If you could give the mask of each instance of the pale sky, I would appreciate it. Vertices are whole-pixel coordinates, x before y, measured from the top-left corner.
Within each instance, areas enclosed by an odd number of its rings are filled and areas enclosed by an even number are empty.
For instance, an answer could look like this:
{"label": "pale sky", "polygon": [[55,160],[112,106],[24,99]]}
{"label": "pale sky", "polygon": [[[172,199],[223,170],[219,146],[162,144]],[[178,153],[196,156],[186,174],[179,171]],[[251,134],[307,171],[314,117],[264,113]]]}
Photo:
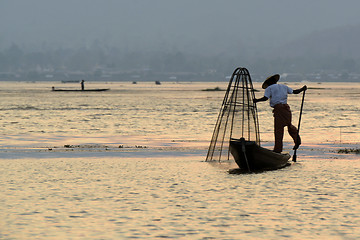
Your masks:
{"label": "pale sky", "polygon": [[360,25],[360,1],[356,0],[240,0],[60,0],[0,0],[0,49],[8,46],[12,43],[31,48],[44,46],[57,47],[89,46],[96,41],[121,48],[142,50],[172,48],[190,52],[197,51],[207,53],[221,53],[228,52],[237,47],[246,46],[257,48],[271,47],[316,31],[342,26]]}

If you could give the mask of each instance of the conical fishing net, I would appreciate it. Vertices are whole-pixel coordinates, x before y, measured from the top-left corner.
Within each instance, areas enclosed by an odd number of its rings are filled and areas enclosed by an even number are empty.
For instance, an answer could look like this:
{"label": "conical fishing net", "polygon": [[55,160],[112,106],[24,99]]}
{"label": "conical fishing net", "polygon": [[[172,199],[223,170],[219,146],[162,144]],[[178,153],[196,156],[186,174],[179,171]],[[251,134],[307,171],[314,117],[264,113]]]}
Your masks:
{"label": "conical fishing net", "polygon": [[246,68],[237,68],[232,75],[229,82],[220,111],[213,134],[207,156],[206,161],[225,161],[230,160],[231,155],[229,149],[230,140],[243,138],[247,141],[255,141],[260,147],[260,142],[259,127],[256,104],[252,101],[255,97],[254,90],[250,75]]}

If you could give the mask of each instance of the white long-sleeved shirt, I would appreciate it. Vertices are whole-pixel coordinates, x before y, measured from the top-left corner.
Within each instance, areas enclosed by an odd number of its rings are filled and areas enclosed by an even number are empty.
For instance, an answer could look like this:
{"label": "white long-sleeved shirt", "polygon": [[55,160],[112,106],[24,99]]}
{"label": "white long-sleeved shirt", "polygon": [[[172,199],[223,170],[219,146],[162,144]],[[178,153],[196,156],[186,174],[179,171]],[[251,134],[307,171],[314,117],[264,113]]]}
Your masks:
{"label": "white long-sleeved shirt", "polygon": [[287,104],[287,98],[288,94],[292,94],[293,93],[293,89],[283,84],[273,84],[269,86],[265,89],[265,91],[264,96],[270,99],[270,106],[273,107],[278,104]]}

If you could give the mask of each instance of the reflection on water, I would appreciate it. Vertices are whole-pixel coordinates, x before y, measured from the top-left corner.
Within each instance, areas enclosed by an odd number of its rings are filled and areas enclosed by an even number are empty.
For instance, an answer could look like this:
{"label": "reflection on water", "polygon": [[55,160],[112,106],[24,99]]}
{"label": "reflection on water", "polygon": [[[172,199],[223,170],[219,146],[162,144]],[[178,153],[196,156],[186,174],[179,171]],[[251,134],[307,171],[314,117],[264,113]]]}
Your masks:
{"label": "reflection on water", "polygon": [[114,157],[94,157],[86,154],[81,157],[75,158],[8,160],[0,160],[1,213],[2,211],[0,238],[21,239],[44,238],[57,239],[118,239],[133,238],[148,239],[171,238],[194,239],[355,239],[359,237],[360,162],[352,160],[313,160],[303,157],[301,162],[280,170],[256,174],[234,175],[227,174],[224,167],[220,165],[203,162],[204,157],[198,155],[177,157],[173,155],[136,158],[136,153],[132,158]]}
{"label": "reflection on water", "polygon": [[[93,83],[91,87],[112,88],[106,93],[72,93],[50,92],[53,83],[1,83],[0,94],[1,143],[0,160],[0,239],[125,239],[129,238],[150,239],[170,238],[191,239],[359,239],[360,209],[360,164],[358,155],[337,154],[335,150],[341,147],[358,147],[360,140],[359,120],[360,100],[360,84],[327,84],[307,83],[310,88],[306,94],[301,131],[303,143],[298,152],[298,162],[280,170],[254,174],[230,175],[227,170],[234,167],[233,163],[204,163],[207,149],[223,96],[223,91],[201,91],[202,89],[219,87],[225,89],[228,83],[164,83],[160,85],[139,82],[136,86],[129,83]],[[264,147],[271,148],[273,139],[273,119],[269,103],[258,104],[261,135]],[[301,94],[288,97],[294,115],[294,124],[297,120],[301,101]],[[290,137],[285,136],[285,148],[292,149]],[[303,84],[288,84],[295,89]],[[256,86],[260,90],[260,82]]]}
{"label": "reflection on water", "polygon": [[[121,143],[123,137],[136,136],[139,140],[157,138],[170,142],[175,139],[180,140],[198,140],[206,143],[210,139],[225,91],[200,91],[204,89],[219,87],[226,90],[227,83],[165,83],[158,85],[151,83],[140,83],[135,85],[130,83],[88,83],[93,88],[101,87],[112,88],[107,92],[50,92],[51,86],[60,83],[16,83],[2,82],[1,86],[0,99],[1,136],[0,140],[2,145],[45,145],[49,144],[108,143]],[[304,144],[309,143],[340,142],[360,142],[359,118],[360,108],[360,83],[307,83],[310,89],[306,93],[301,129]],[[262,141],[273,141],[273,118],[268,102],[258,103],[261,137]],[[301,94],[289,96],[289,103],[293,112],[293,122],[296,126],[301,102]],[[288,83],[292,88],[299,88],[304,84]],[[292,142],[290,137],[286,135],[284,141]],[[256,89],[261,89],[260,83],[255,83]],[[263,90],[257,93],[257,97],[262,97]],[[74,140],[76,137],[75,142],[67,143],[67,139]]]}

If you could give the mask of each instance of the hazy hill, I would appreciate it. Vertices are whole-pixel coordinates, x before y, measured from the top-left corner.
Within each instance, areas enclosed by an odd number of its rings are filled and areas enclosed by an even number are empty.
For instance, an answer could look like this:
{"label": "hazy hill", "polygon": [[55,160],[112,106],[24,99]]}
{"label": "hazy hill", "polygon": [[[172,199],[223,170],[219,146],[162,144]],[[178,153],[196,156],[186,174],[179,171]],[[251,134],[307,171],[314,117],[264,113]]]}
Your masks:
{"label": "hazy hill", "polygon": [[346,26],[329,29],[320,31],[316,31],[310,34],[303,37],[297,39],[284,45],[278,49],[274,52],[272,54],[276,56],[280,56],[289,58],[300,57],[308,57],[312,58],[325,57],[339,57],[345,59],[349,59],[360,60],[360,25],[356,25],[354,26]]}

